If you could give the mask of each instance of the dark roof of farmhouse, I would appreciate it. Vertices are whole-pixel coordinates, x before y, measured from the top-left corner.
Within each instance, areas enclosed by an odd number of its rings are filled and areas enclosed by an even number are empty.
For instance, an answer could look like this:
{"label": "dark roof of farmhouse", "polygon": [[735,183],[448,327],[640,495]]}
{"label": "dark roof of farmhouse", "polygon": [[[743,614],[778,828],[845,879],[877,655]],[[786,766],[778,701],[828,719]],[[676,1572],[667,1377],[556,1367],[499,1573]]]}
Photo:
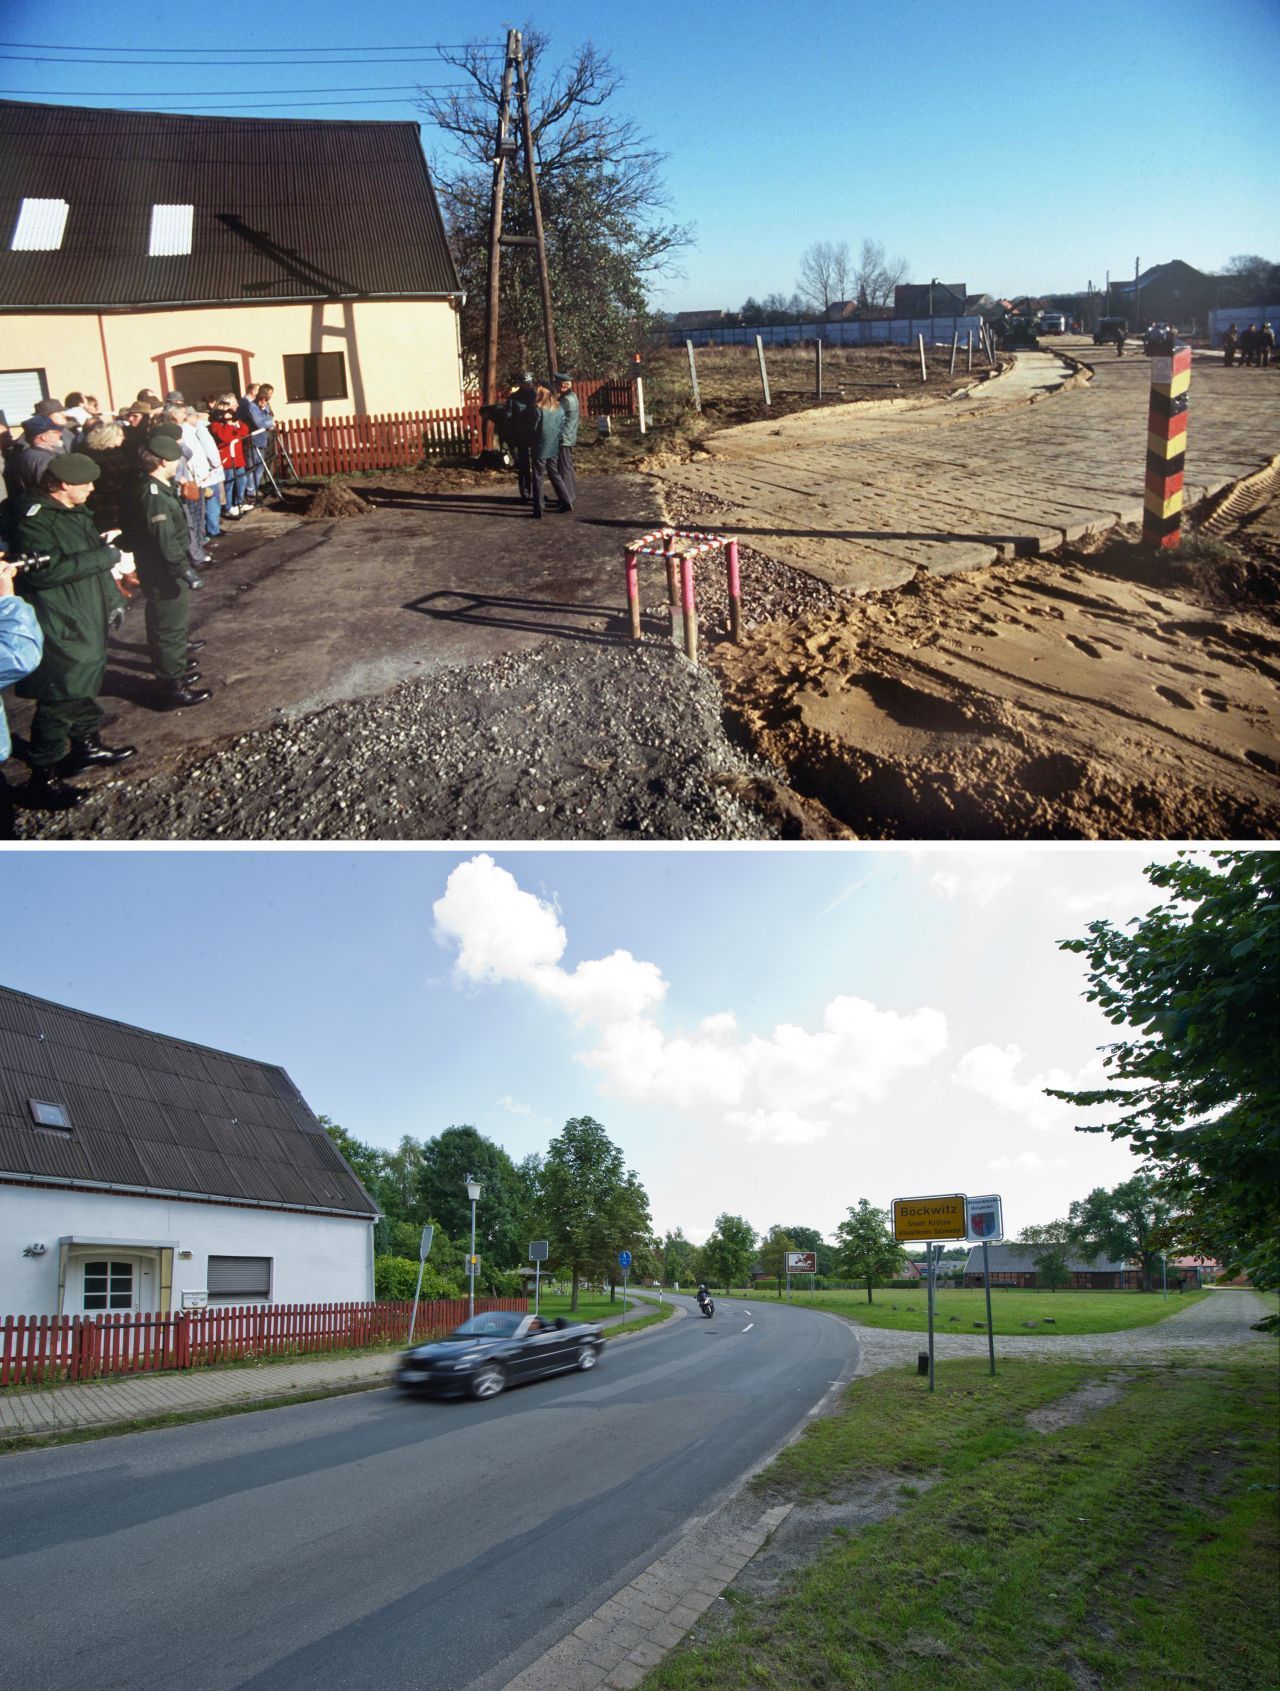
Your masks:
{"label": "dark roof of farmhouse", "polygon": [[[416,123],[197,116],[0,101],[0,309],[87,309],[373,297],[438,297],[459,291],[459,284]],[[66,229],[54,250],[12,250],[24,201],[66,202]],[[150,257],[152,209],[192,207],[190,251]]]}
{"label": "dark roof of farmhouse", "polygon": [[[992,1244],[987,1247],[990,1272],[1036,1272],[1036,1258],[1057,1247],[1043,1245]],[[1133,1265],[1120,1260],[1107,1258],[1100,1253],[1096,1259],[1089,1259],[1073,1249],[1067,1253],[1066,1266],[1071,1273],[1119,1273]],[[966,1275],[983,1273],[983,1253],[981,1245],[970,1249],[964,1271]]]}
{"label": "dark roof of farmhouse", "polygon": [[[114,1188],[121,1191],[203,1198],[373,1218],[377,1210],[284,1069],[69,1008],[0,986],[0,1177]],[[31,1103],[59,1106],[70,1128],[37,1125]]]}

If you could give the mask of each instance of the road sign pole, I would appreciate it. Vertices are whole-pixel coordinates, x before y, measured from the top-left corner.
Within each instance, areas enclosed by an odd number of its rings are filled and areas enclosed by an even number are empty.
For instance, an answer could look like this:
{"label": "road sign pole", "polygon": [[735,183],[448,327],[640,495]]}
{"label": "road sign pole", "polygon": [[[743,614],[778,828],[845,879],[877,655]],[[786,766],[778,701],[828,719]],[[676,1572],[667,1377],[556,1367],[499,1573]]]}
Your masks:
{"label": "road sign pole", "polygon": [[982,1245],[987,1324],[989,1347],[989,1359],[990,1373],[993,1378],[996,1372],[992,1315],[988,1241],[984,1239]]}
{"label": "road sign pole", "polygon": [[539,1314],[540,1292],[540,1262],[535,1262],[535,1315]]}
{"label": "road sign pole", "polygon": [[625,1319],[627,1311],[627,1295],[628,1269],[624,1266],[623,1273],[623,1314]]}
{"label": "road sign pole", "polygon": [[411,1321],[408,1338],[408,1344],[412,1346],[416,1319],[416,1314],[419,1302],[422,1281],[425,1268],[425,1259],[420,1259],[420,1264],[411,1317]]}
{"label": "road sign pole", "polygon": [[934,1331],[934,1246],[932,1240],[926,1243],[928,1275],[927,1290],[928,1323],[929,1392],[933,1394],[935,1387]]}

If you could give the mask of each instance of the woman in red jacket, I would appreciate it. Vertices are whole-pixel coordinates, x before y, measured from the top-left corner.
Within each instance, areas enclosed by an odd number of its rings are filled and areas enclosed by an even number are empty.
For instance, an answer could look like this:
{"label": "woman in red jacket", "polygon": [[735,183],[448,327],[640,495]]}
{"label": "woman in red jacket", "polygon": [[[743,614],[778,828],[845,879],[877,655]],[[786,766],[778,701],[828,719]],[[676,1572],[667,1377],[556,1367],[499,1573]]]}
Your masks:
{"label": "woman in red jacket", "polygon": [[236,399],[227,393],[214,401],[210,408],[209,430],[217,444],[226,479],[226,516],[239,519],[244,509],[247,477],[244,443],[250,432],[248,424],[235,418]]}

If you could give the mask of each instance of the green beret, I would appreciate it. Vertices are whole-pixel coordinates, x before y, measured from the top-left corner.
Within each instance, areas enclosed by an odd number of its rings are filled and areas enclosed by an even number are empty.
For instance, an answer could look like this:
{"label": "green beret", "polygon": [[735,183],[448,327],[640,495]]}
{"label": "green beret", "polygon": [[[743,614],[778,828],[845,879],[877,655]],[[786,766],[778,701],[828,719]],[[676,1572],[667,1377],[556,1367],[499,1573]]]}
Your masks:
{"label": "green beret", "polygon": [[149,449],[155,457],[168,462],[176,462],[182,459],[183,454],[178,440],[161,433],[152,436],[149,445]]}
{"label": "green beret", "polygon": [[64,485],[80,485],[93,482],[101,475],[100,467],[92,458],[80,453],[57,454],[48,466],[57,479]]}
{"label": "green beret", "polygon": [[181,430],[180,425],[173,423],[159,425],[149,433],[149,441],[154,442],[161,438],[181,441]]}

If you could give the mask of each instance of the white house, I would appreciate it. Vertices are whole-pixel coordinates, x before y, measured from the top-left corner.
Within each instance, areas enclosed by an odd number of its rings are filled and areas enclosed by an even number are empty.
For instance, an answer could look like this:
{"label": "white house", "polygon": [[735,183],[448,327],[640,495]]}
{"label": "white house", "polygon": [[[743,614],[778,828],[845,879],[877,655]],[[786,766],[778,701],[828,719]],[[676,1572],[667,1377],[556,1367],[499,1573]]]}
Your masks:
{"label": "white house", "polygon": [[196,1304],[363,1301],[373,1298],[373,1227],[380,1213],[282,1068],[151,1032],[0,987],[0,1316],[128,1311],[166,1313]]}

